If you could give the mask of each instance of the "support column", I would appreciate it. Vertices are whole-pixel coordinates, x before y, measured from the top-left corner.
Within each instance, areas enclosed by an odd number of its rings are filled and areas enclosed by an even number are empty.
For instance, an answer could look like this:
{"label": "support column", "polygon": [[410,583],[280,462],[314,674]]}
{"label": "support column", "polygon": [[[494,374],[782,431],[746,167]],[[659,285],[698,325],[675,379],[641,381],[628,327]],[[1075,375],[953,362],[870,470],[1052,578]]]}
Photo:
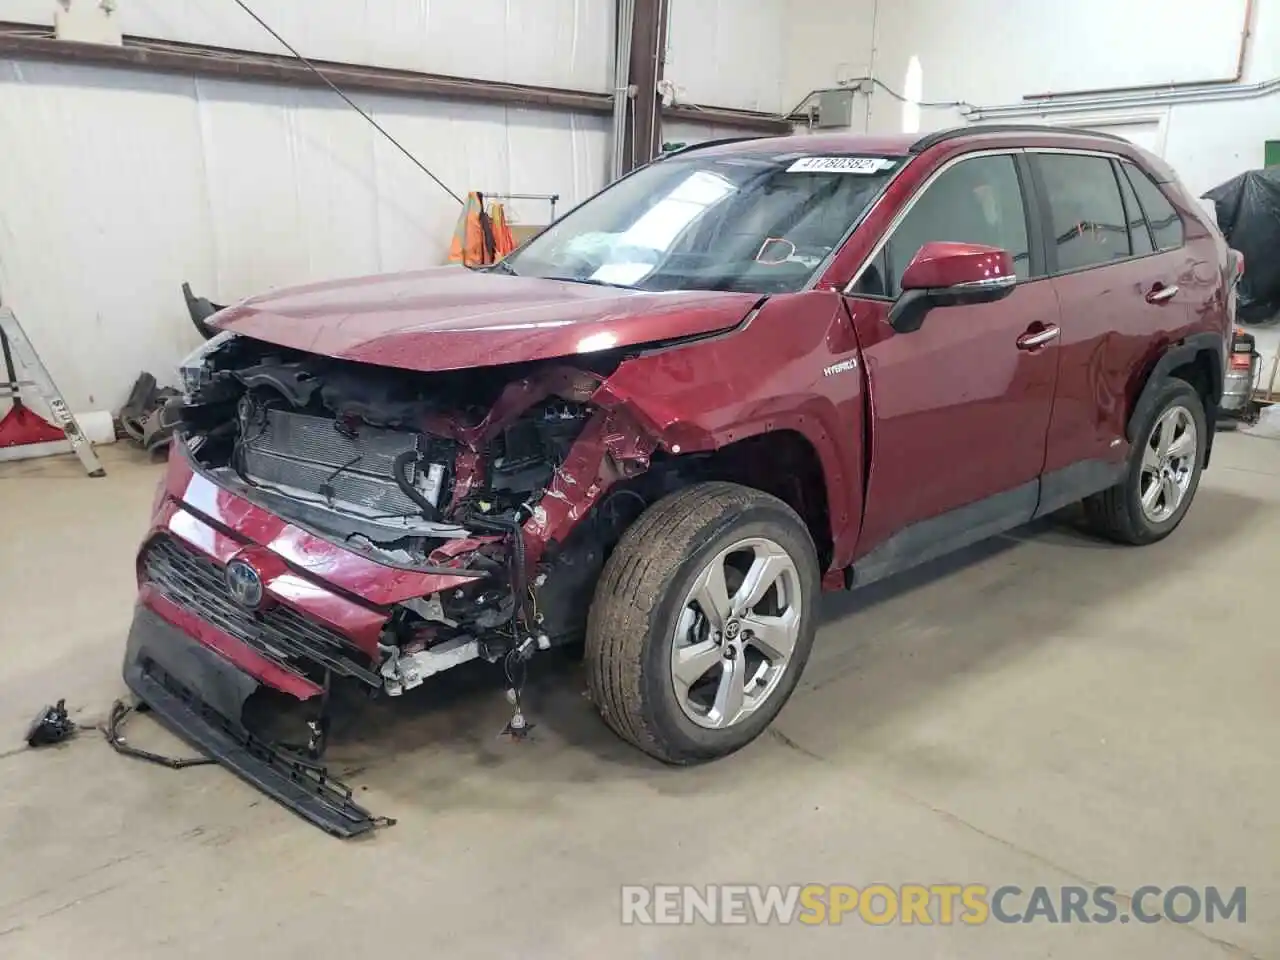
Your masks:
{"label": "support column", "polygon": [[628,171],[642,165],[659,154],[661,143],[661,104],[658,85],[663,78],[668,16],[668,0],[635,0],[629,81],[636,93],[631,100],[624,148],[624,169]]}

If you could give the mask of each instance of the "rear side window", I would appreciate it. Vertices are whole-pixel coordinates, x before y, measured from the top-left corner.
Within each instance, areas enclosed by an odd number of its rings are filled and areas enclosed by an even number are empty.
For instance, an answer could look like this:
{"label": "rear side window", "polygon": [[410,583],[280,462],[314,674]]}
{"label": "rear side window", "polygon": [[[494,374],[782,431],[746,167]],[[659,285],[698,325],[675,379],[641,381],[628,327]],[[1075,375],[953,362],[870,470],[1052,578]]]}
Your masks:
{"label": "rear side window", "polygon": [[1142,208],[1128,178],[1120,168],[1118,162],[1115,166],[1128,222],[1132,253],[1136,256],[1152,254],[1155,248]]}
{"label": "rear side window", "polygon": [[1180,248],[1184,243],[1184,226],[1176,210],[1153,180],[1143,171],[1131,163],[1126,162],[1122,164],[1137,195],[1150,227],[1157,249],[1164,251]]}
{"label": "rear side window", "polygon": [[1007,155],[969,158],[946,170],[926,189],[894,232],[885,248],[885,261],[880,265],[886,279],[886,296],[897,297],[901,291],[901,278],[906,268],[924,244],[931,242],[957,242],[982,244],[1004,249],[1012,256],[1018,278],[1025,281],[1030,275],[1028,230],[1020,183],[1014,159]]}
{"label": "rear side window", "polygon": [[1129,232],[1118,183],[1108,158],[1070,154],[1040,154],[1038,160],[1051,210],[1052,244],[1056,249],[1058,271],[1067,272],[1108,263],[1131,255]]}

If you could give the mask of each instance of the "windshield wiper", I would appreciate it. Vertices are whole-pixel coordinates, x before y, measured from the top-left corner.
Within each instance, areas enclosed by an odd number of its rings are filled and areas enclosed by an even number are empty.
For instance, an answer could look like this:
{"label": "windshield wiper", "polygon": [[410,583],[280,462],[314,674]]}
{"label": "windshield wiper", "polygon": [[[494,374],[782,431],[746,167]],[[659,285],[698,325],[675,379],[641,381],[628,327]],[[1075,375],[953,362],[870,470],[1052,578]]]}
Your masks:
{"label": "windshield wiper", "polygon": [[542,279],[553,281],[593,285],[631,290],[637,289],[630,285],[618,283],[614,283],[592,278],[586,278],[562,276],[547,276]]}
{"label": "windshield wiper", "polygon": [[512,276],[518,276],[516,270],[508,263],[504,260],[500,260],[485,269],[485,272],[498,273],[503,273]]}

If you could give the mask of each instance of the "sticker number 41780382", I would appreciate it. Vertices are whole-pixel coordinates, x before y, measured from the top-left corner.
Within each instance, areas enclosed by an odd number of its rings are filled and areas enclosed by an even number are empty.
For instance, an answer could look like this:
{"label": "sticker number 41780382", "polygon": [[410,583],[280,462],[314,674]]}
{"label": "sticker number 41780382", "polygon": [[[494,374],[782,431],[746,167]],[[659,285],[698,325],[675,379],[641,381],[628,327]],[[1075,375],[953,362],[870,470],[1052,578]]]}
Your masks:
{"label": "sticker number 41780382", "polygon": [[800,158],[792,163],[786,172],[832,172],[856,174],[875,174],[890,168],[894,165],[894,161],[886,158],[840,156],[834,157],[825,157],[811,156]]}

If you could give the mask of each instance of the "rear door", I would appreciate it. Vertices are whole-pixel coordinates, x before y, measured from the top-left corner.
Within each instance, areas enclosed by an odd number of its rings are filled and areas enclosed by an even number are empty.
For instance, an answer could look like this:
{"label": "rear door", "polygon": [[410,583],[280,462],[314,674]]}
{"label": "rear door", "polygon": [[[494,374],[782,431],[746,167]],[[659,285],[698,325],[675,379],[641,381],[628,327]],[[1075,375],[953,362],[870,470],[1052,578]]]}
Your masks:
{"label": "rear door", "polygon": [[1125,433],[1133,382],[1148,364],[1152,346],[1177,339],[1189,324],[1194,278],[1187,276],[1183,254],[1184,234],[1181,218],[1156,185],[1136,166],[1106,154],[1063,150],[1039,150],[1029,154],[1041,195],[1042,216],[1047,228],[1048,265],[1061,308],[1060,359],[1056,394],[1048,431],[1044,479],[1039,514],[1051,512],[1114,483],[1129,451]]}
{"label": "rear door", "polygon": [[[1057,366],[1057,299],[1044,269],[1035,208],[1025,201],[1031,195],[1029,174],[1018,151],[967,154],[946,163],[929,177],[895,220],[880,248],[855,278],[847,300],[865,360],[871,400],[871,458],[859,555],[915,525],[907,541],[896,541],[884,550],[902,562],[939,551],[1030,519],[1036,505]],[[892,329],[886,315],[899,293],[902,273],[923,244],[934,240],[979,243],[1006,249],[1012,256],[1020,283],[1008,297],[996,303],[934,308],[919,330],[903,334]]]}

